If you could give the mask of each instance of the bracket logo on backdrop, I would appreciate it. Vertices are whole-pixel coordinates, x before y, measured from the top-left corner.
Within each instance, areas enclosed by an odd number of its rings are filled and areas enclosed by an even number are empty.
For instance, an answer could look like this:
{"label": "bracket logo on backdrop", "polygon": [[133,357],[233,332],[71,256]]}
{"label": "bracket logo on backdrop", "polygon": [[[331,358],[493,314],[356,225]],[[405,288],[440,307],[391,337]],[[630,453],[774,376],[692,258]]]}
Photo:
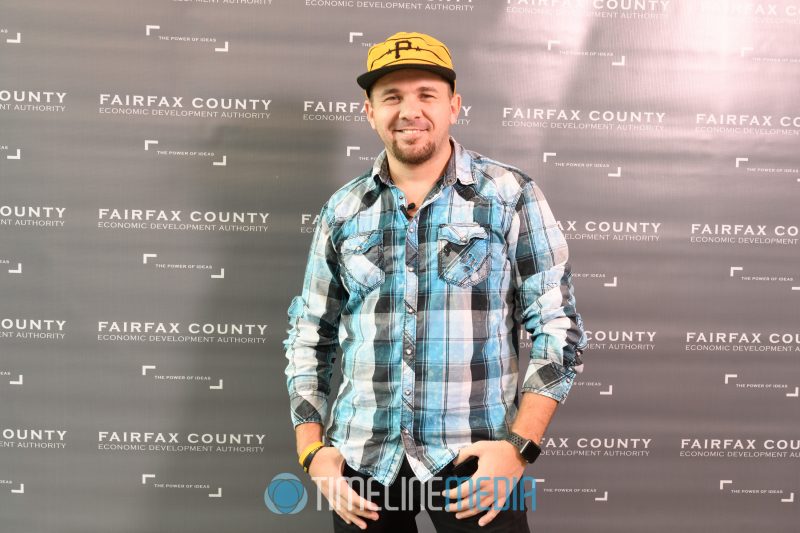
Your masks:
{"label": "bracket logo on backdrop", "polygon": [[766,282],[773,284],[775,286],[783,286],[782,289],[793,291],[800,291],[800,276],[796,265],[789,266],[792,270],[787,272],[787,268],[781,265],[776,267],[771,265],[767,267],[762,266],[754,267],[743,261],[737,266],[729,266],[729,272],[726,277],[731,278],[744,283],[756,283],[760,285]]}
{"label": "bracket logo on backdrop", "polygon": [[702,352],[704,357],[716,357],[717,365],[720,369],[717,384],[718,394],[744,394],[764,400],[769,398],[792,402],[797,402],[800,397],[800,381],[793,379],[791,373],[783,372],[771,372],[766,379],[763,372],[751,366],[754,358],[764,357],[769,359],[769,364],[778,369],[790,369],[800,349],[800,332],[785,331],[729,331],[686,331],[684,350],[697,355]]}
{"label": "bracket logo on backdrop", "polygon": [[[768,114],[744,113],[704,113],[695,113],[694,128],[701,138],[718,140],[722,139],[730,145],[736,146],[735,150],[723,163],[727,174],[733,179],[769,179],[795,188],[800,180],[800,167],[784,165],[782,161],[775,161],[753,149],[756,144],[762,142],[764,137],[769,137],[771,142],[784,142],[795,144],[800,136],[800,115],[788,113]],[[758,142],[742,144],[740,149],[734,142],[744,138],[758,139]]]}
{"label": "bracket logo on backdrop", "polygon": [[[696,434],[681,437],[677,455],[684,460],[700,460],[706,463],[722,460],[727,466],[732,461],[740,462],[759,461],[761,465],[778,464],[788,460],[794,462],[800,459],[800,439],[777,436],[751,438],[740,434],[730,434],[721,436],[701,435]],[[781,475],[772,475],[766,480],[753,479],[752,467],[748,467],[739,471],[733,468],[727,468],[725,474],[728,479],[712,478],[705,485],[710,487],[706,490],[738,498],[760,499],[782,504],[795,502],[795,493],[798,488],[796,475],[790,482],[784,482]],[[773,506],[773,512],[781,510]]]}

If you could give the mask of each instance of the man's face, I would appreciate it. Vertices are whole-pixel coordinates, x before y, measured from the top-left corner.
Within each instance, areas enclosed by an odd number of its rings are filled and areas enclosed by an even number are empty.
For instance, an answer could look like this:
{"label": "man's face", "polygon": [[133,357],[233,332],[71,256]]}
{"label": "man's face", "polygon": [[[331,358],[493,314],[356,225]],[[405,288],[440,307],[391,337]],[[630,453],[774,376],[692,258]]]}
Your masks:
{"label": "man's face", "polygon": [[449,126],[457,121],[462,99],[459,94],[451,95],[449,83],[434,73],[417,69],[401,69],[381,77],[372,87],[371,96],[366,103],[366,111],[368,120],[383,142],[388,152],[398,161],[406,165],[421,165],[449,146]]}

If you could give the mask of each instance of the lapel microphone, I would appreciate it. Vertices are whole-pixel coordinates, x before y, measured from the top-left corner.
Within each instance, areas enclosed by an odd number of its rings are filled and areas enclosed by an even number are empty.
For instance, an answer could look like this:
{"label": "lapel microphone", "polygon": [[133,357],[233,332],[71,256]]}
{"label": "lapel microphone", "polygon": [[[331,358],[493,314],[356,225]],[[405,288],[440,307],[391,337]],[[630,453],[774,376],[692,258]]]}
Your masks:
{"label": "lapel microphone", "polygon": [[409,210],[413,210],[416,206],[416,204],[412,202],[413,203],[409,203],[407,207],[402,207],[401,205],[401,209],[409,221],[412,217],[412,215],[407,211]]}

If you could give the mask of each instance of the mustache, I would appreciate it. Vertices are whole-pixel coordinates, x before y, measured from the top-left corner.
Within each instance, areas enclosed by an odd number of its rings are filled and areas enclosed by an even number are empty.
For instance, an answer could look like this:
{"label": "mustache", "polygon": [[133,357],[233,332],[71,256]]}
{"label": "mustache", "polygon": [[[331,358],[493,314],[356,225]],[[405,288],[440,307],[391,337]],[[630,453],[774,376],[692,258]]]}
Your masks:
{"label": "mustache", "polygon": [[416,129],[422,130],[429,129],[429,124],[424,121],[417,121],[407,122],[403,121],[393,125],[393,130]]}

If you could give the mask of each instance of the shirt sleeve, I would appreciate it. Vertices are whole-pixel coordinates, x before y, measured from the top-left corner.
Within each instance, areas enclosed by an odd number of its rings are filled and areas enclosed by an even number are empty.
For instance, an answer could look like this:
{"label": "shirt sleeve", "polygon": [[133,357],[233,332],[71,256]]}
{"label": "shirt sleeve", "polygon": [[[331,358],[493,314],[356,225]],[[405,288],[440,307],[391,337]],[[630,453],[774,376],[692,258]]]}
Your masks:
{"label": "shirt sleeve", "polygon": [[583,364],[580,357],[587,344],[582,320],[576,309],[566,240],[553,215],[542,192],[534,182],[527,182],[516,204],[508,235],[509,251],[516,290],[515,299],[516,306],[515,317],[531,335],[532,345],[529,362],[522,388],[523,392],[532,392],[550,397],[560,402],[565,400],[578,372],[582,372]]}
{"label": "shirt sleeve", "polygon": [[301,294],[293,298],[288,309],[288,318],[290,327],[287,331],[288,337],[283,342],[288,363],[285,371],[290,399],[291,418],[294,426],[308,422],[322,423],[327,415],[331,376],[337,348],[340,313],[345,295],[339,275],[337,254],[331,241],[329,214],[326,204],[322,209],[315,229],[307,262]]}

